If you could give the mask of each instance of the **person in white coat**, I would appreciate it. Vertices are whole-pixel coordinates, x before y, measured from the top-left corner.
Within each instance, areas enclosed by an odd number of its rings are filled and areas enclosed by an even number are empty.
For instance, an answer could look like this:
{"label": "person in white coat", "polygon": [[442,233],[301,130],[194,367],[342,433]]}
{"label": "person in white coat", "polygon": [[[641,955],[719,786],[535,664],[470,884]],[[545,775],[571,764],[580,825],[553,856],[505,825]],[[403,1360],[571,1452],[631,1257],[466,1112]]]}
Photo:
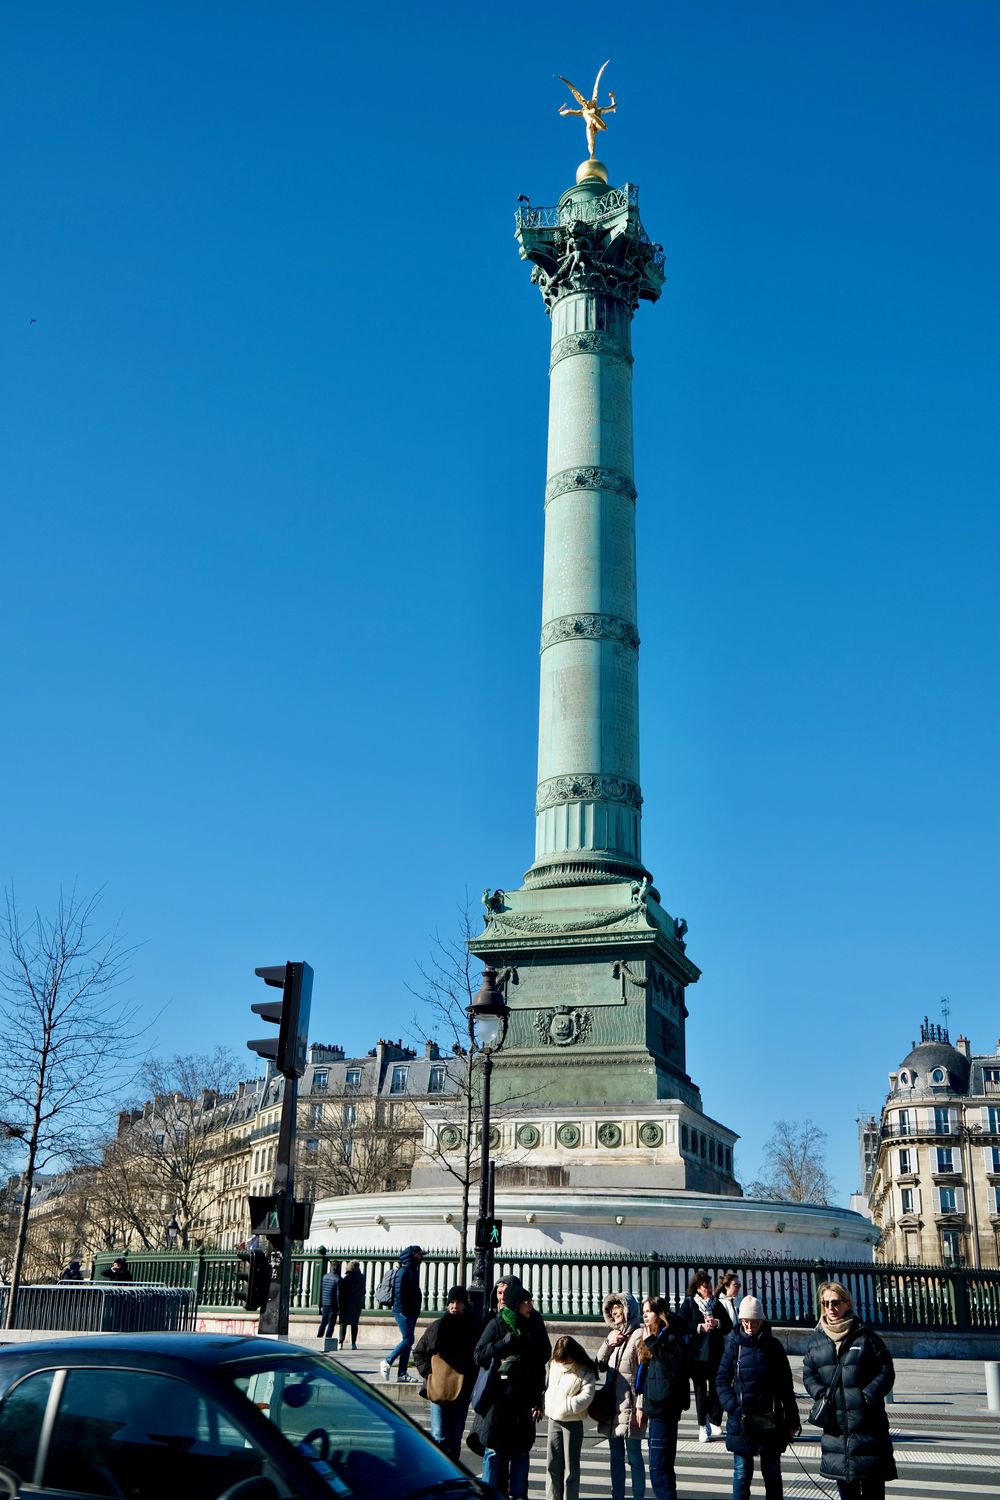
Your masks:
{"label": "person in white coat", "polygon": [[563,1336],[558,1339],[553,1349],[548,1373],[544,1409],[549,1420],[546,1459],[546,1500],[578,1500],[581,1468],[580,1464],[584,1422],[595,1393],[595,1367],[583,1347],[573,1337]]}

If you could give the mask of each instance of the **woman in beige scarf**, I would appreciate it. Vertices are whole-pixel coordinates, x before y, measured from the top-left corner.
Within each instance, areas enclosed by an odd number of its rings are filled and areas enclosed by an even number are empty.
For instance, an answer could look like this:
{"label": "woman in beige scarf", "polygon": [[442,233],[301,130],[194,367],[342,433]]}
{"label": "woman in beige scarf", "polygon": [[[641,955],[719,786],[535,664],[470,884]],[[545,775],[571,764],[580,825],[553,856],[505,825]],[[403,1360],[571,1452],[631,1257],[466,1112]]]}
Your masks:
{"label": "woman in beige scarf", "polygon": [[895,1378],[892,1358],[881,1338],[855,1315],[852,1294],[839,1282],[824,1282],[819,1286],[820,1319],[807,1347],[803,1363],[803,1381],[813,1400],[832,1392],[829,1418],[822,1434],[820,1474],[837,1481],[841,1500],[884,1500],[886,1481],[897,1477],[884,1402]]}

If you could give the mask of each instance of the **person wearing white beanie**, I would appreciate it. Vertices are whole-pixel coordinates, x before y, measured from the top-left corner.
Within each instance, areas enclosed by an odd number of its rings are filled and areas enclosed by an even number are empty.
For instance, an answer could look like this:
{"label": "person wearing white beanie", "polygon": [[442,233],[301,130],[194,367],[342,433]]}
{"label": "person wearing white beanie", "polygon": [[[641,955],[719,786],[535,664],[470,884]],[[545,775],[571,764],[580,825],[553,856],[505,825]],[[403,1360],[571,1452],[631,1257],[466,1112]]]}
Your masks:
{"label": "person wearing white beanie", "polygon": [[781,1454],[800,1429],[791,1371],[786,1353],[765,1319],[762,1301],[749,1294],[740,1302],[738,1327],[728,1336],[716,1378],[716,1389],[720,1403],[727,1413],[726,1447],[734,1455],[733,1500],[749,1500],[755,1458],[759,1458],[766,1500],[781,1500],[783,1493],[780,1465]]}

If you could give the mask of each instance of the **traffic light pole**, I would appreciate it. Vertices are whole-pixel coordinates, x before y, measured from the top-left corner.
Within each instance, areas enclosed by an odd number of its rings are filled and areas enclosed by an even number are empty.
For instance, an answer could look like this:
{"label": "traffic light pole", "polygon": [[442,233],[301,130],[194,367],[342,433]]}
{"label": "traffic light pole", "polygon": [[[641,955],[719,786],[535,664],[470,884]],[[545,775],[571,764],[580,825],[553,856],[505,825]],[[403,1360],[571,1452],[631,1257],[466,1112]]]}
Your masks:
{"label": "traffic light pole", "polygon": [[258,1333],[284,1337],[288,1335],[292,1259],[290,1254],[292,1205],[294,1201],[294,1156],[297,1116],[298,1078],[285,1076],[273,1185],[275,1229],[267,1232],[266,1237],[272,1246],[271,1259],[272,1276],[268,1299],[259,1316]]}

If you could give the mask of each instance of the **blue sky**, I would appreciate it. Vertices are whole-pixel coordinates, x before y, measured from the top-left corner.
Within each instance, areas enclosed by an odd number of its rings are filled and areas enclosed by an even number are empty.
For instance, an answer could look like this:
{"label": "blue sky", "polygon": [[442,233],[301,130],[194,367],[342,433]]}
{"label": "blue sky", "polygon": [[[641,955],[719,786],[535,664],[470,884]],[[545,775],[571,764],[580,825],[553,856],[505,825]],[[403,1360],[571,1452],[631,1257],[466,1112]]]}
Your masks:
{"label": "blue sky", "polygon": [[467,892],[516,884],[532,856],[548,321],[511,237],[516,194],[554,203],[584,153],[580,122],[559,119],[559,71],[586,86],[606,56],[620,108],[601,147],[614,181],[638,182],[645,225],[667,250],[668,287],[635,322],[644,851],[668,907],[690,921],[689,952],[705,974],[690,998],[689,1065],[709,1110],[741,1133],[740,1169],[751,1177],[774,1118],[812,1116],[827,1132],[840,1197],[857,1186],[855,1116],[881,1103],[887,1077],[942,994],[979,1051],[996,1044],[998,403],[998,7],[992,3],[665,3],[611,13],[585,1],[543,21],[536,8],[208,4],[40,4],[0,16],[0,126],[5,158],[0,405],[6,723],[0,851],[22,901],[51,908],[60,884],[107,888],[105,908],[139,944],[132,989],[163,1051],[244,1045],[259,964],[306,956],[316,969],[313,1036],[357,1051],[410,1030],[416,974],[435,932],[451,936]]}

